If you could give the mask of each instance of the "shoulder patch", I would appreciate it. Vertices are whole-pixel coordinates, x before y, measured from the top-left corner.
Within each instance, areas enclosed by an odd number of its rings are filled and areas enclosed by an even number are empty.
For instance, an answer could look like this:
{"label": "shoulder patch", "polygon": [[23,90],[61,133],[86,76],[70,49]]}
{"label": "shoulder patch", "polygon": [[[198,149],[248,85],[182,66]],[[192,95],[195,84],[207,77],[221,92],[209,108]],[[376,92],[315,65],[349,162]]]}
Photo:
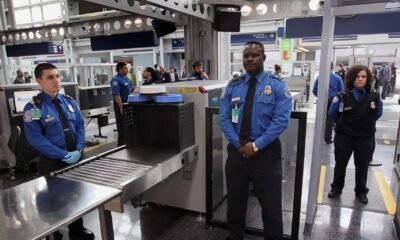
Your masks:
{"label": "shoulder patch", "polygon": [[240,78],[230,80],[228,84],[229,85],[234,85],[238,83],[242,80],[242,77],[238,77]]}
{"label": "shoulder patch", "polygon": [[287,97],[288,98],[292,98],[291,94],[290,89],[286,86],[284,90],[286,98]]}
{"label": "shoulder patch", "polygon": [[118,82],[119,81],[115,80],[113,81],[112,82],[113,87],[114,86],[118,86]]}

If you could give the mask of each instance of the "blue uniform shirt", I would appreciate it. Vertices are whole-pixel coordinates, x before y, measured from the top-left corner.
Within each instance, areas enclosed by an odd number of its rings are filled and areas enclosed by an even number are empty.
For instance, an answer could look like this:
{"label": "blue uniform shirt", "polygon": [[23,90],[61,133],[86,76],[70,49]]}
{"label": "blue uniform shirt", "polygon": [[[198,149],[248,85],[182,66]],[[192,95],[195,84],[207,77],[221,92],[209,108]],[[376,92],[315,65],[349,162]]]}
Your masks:
{"label": "blue uniform shirt", "polygon": [[[329,90],[329,97],[334,97],[340,92],[344,91],[344,87],[343,82],[340,76],[332,72],[330,73]],[[313,88],[313,93],[316,97],[317,95],[318,87],[318,83],[319,77],[318,77],[315,82]]]}
{"label": "blue uniform shirt", "polygon": [[[24,109],[24,129],[26,138],[31,145],[42,154],[53,159],[62,159],[67,155],[68,151],[66,151],[66,140],[62,125],[54,103],[52,102],[53,98],[44,92],[39,95],[41,100],[39,106],[37,107],[41,112],[39,119],[32,119],[31,112],[35,107],[33,102],[27,103]],[[76,104],[75,100],[60,93],[55,96],[60,103],[60,106],[65,115],[69,128],[75,139],[76,150],[82,150],[85,145],[85,135],[84,122],[79,109]]]}
{"label": "blue uniform shirt", "polygon": [[[340,102],[338,97],[336,96],[332,102],[332,104],[329,110],[328,115],[330,119],[335,119],[339,110]],[[377,120],[382,116],[383,110],[383,104],[379,96],[378,99],[376,111],[375,116],[375,120]],[[353,88],[351,92],[353,95],[356,101],[360,101],[359,98],[359,91],[361,91],[363,96],[364,96],[366,92],[364,88],[360,90],[356,88]]]}
{"label": "blue uniform shirt", "polygon": [[130,80],[127,76],[123,76],[119,74],[115,75],[110,82],[112,94],[115,96],[120,96],[122,100],[122,102],[127,102],[130,91],[133,85],[132,84]]}
{"label": "blue uniform shirt", "polygon": [[195,80],[205,80],[205,79],[202,75],[195,72],[193,72],[190,76],[190,78],[195,78]]}
{"label": "blue uniform shirt", "polygon": [[[292,98],[289,89],[284,81],[273,77],[263,71],[256,76],[257,81],[251,120],[251,130],[250,139],[254,141],[257,147],[261,150],[278,138],[281,133],[288,127],[291,111],[292,104],[291,102]],[[236,83],[231,83],[226,87],[221,99],[220,126],[226,137],[231,144],[237,148],[240,148],[239,137],[244,105],[249,84],[250,74],[244,74]],[[239,117],[237,123],[232,122],[232,110],[236,108],[239,109]]]}

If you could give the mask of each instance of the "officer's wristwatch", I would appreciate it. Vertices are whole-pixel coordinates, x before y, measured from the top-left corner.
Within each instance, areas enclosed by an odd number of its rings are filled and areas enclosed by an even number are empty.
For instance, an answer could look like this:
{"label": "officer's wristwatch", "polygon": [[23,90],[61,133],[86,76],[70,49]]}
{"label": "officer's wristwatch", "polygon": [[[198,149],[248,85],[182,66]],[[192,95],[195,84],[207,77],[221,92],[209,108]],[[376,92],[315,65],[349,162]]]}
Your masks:
{"label": "officer's wristwatch", "polygon": [[253,151],[256,152],[260,151],[259,150],[259,149],[255,143],[256,142],[252,142]]}

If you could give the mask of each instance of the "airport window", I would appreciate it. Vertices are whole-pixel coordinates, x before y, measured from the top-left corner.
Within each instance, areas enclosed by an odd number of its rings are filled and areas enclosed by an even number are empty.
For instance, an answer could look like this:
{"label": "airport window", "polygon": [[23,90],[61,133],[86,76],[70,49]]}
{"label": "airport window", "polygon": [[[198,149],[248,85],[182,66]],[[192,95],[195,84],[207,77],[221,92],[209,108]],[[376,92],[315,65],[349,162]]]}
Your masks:
{"label": "airport window", "polygon": [[65,13],[65,0],[18,0],[14,0],[15,16],[16,26],[20,27],[24,25],[30,25],[34,27],[42,26],[45,22],[52,21],[63,20]]}

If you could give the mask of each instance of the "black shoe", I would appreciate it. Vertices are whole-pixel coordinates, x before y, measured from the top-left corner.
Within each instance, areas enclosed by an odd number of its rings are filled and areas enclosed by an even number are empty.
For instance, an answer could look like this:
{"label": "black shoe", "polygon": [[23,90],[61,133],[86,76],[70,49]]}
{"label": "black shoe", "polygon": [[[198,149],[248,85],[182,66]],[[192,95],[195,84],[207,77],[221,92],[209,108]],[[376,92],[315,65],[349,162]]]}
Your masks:
{"label": "black shoe", "polygon": [[332,189],[328,194],[328,197],[331,198],[335,198],[342,194],[342,191],[340,191]]}
{"label": "black shoe", "polygon": [[360,203],[367,204],[368,202],[367,194],[365,193],[356,193],[356,197],[359,201]]}
{"label": "black shoe", "polygon": [[89,230],[85,228],[83,228],[83,229],[79,231],[75,231],[69,232],[69,236],[71,240],[94,240],[95,238],[94,234]]}

